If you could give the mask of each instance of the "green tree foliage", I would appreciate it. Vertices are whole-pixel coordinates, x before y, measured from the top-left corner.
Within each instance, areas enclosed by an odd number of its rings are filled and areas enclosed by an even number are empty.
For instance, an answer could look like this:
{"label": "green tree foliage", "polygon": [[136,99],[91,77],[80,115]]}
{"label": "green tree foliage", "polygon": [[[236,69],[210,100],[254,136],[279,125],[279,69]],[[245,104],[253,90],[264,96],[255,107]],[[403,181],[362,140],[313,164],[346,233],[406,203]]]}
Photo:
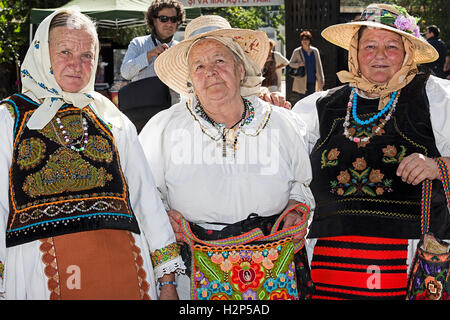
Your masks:
{"label": "green tree foliage", "polygon": [[441,29],[440,37],[450,48],[450,21],[449,17],[450,11],[450,0],[392,0],[392,2],[406,8],[409,14],[420,18],[419,25],[422,32],[426,32],[426,26],[435,24]]}
{"label": "green tree foliage", "polygon": [[0,63],[2,72],[0,75],[0,98],[7,96],[13,92],[17,91],[16,81],[19,77],[20,64],[23,59],[29,44],[30,22],[30,16],[31,8],[51,8],[58,7],[68,2],[68,0],[31,0],[27,1],[7,0],[0,0]]}
{"label": "green tree foliage", "polygon": [[30,14],[32,8],[51,8],[58,7],[68,2],[68,0],[34,0],[28,1],[6,0],[0,0],[0,63],[7,62],[12,63],[21,58],[21,54],[25,47],[27,47],[29,42]]}
{"label": "green tree foliage", "polygon": [[25,43],[27,39],[23,35],[23,26],[17,18],[17,14],[22,9],[18,2],[3,0],[0,3],[0,63],[15,63],[19,58],[19,47]]}
{"label": "green tree foliage", "polygon": [[255,30],[256,29],[269,26],[274,28],[277,33],[277,38],[284,42],[285,40],[279,29],[280,26],[285,24],[284,6],[272,7],[257,6],[255,7],[233,7],[211,8],[202,8],[202,14],[216,14],[222,16],[230,22],[231,26],[236,28],[251,29]]}
{"label": "green tree foliage", "polygon": [[119,29],[113,28],[97,28],[97,31],[100,38],[106,38],[110,39],[115,43],[127,47],[133,38],[140,36],[148,35],[150,31],[146,25],[142,26],[130,27],[124,27]]}

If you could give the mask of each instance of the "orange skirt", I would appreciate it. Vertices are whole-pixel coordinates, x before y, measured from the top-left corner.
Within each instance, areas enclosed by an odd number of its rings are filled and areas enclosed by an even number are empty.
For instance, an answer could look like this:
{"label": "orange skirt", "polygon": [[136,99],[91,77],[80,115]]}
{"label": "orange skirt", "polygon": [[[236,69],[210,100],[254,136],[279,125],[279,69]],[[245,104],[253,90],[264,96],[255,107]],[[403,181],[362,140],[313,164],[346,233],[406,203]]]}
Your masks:
{"label": "orange skirt", "polygon": [[140,250],[135,243],[134,238],[129,231],[119,230],[102,229],[98,230],[81,232],[41,239],[42,260],[46,266],[44,270],[47,277],[51,300],[61,299],[66,300],[133,300],[150,299],[148,294],[149,284],[145,279],[146,273],[143,268],[143,260],[140,254]]}

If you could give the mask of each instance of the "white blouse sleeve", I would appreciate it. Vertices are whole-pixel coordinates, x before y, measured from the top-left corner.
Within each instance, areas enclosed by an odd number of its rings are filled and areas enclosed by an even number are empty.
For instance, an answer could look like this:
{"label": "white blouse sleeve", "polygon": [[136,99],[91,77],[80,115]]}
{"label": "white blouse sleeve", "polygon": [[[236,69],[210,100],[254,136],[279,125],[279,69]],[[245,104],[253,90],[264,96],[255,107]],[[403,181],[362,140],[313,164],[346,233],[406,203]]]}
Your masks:
{"label": "white blouse sleeve", "polygon": [[167,211],[170,210],[168,203],[168,191],[165,176],[165,168],[163,144],[163,132],[166,127],[173,109],[171,108],[160,112],[151,118],[141,131],[139,135],[139,140],[143,148],[143,150],[154,177],[156,186],[162,201]]}
{"label": "white blouse sleeve", "polygon": [[291,145],[293,149],[291,167],[293,171],[294,179],[291,189],[289,198],[308,205],[312,212],[314,210],[315,204],[314,198],[309,186],[312,179],[312,173],[308,149],[308,133],[306,129],[306,125],[297,114],[292,114],[292,111],[285,110],[289,113],[288,117],[289,121],[293,124],[293,128],[292,132],[295,134],[292,140],[292,144]]}
{"label": "white blouse sleeve", "polygon": [[319,122],[317,110],[316,103],[318,99],[325,96],[329,91],[324,91],[316,92],[300,100],[296,103],[292,109],[292,111],[299,115],[300,119],[305,123],[306,127],[307,134],[305,138],[307,139],[307,147],[310,154],[316,142],[320,137]]}
{"label": "white blouse sleeve", "polygon": [[140,228],[148,242],[151,254],[154,269],[156,277],[159,278],[167,273],[174,272],[182,272],[185,268],[184,263],[178,253],[175,236],[171,227],[168,216],[157,191],[151,170],[147,162],[135,128],[128,118],[124,117],[124,128],[115,131],[114,134],[118,147],[122,169],[128,184],[130,196],[130,201],[135,215],[139,223]]}
{"label": "white blouse sleeve", "polygon": [[[141,38],[138,37],[133,39],[130,43],[123,59],[122,64],[120,70],[122,77],[128,80],[132,80],[136,76],[138,75],[140,71],[150,65],[147,56],[147,51],[145,47],[145,43],[141,43]],[[154,58],[152,58],[151,63],[154,63]]]}
{"label": "white blouse sleeve", "polygon": [[429,102],[430,110],[430,117],[437,148],[441,154],[441,156],[450,157],[450,81],[433,76],[430,77],[426,85],[426,91]]}
{"label": "white blouse sleeve", "polygon": [[11,165],[13,145],[13,133],[14,121],[5,105],[0,105],[0,299],[2,299],[5,292],[6,274],[8,270],[5,270],[6,262],[6,232],[9,213],[9,202],[8,197],[9,193],[8,189],[9,183],[9,169]]}

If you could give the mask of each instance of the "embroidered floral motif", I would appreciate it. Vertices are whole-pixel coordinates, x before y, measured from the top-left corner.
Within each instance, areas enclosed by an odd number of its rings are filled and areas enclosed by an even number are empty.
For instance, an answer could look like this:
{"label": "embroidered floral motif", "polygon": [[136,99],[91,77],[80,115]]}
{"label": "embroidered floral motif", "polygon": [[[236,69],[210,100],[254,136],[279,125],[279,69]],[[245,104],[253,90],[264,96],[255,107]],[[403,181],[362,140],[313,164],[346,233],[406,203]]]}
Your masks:
{"label": "embroidered floral motif", "polygon": [[385,133],[385,129],[381,128],[377,130],[377,128],[379,128],[378,124],[374,123],[363,125],[358,124],[355,120],[351,119],[350,122],[351,126],[348,128],[348,132],[350,136],[357,138],[360,138],[360,142],[357,142],[358,149],[360,147],[365,147],[371,141],[363,141],[361,138],[368,137],[373,133],[378,136],[380,136]]}
{"label": "embroidered floral motif", "polygon": [[260,264],[248,262],[249,261],[244,261],[239,264],[237,264],[233,267],[232,272],[231,283],[237,285],[239,291],[244,292],[248,289],[256,289],[260,286],[260,282],[264,275],[264,271],[261,268]]}
{"label": "embroidered floral motif", "polygon": [[44,83],[38,83],[31,75],[27,69],[23,69],[21,72],[22,74],[22,78],[28,77],[29,78],[35,82],[42,88],[46,90],[51,93],[53,93],[57,95],[59,94],[57,90],[53,88],[50,88],[46,87]]}
{"label": "embroidered floral motif", "polygon": [[84,150],[84,154],[88,157],[95,161],[106,161],[104,162],[109,163],[112,161],[113,157],[112,149],[108,141],[104,138],[100,136],[90,136],[87,144]]}
{"label": "embroidered floral motif", "polygon": [[4,277],[4,265],[2,261],[0,261],[0,279],[3,279]]}
{"label": "embroidered floral motif", "polygon": [[337,165],[338,164],[338,160],[337,160],[340,154],[340,151],[336,148],[332,148],[328,153],[328,150],[324,150],[322,153],[321,158],[321,169],[323,169],[325,167],[333,167]]}
{"label": "embroidered floral motif", "polygon": [[64,148],[60,148],[54,154],[50,156],[46,165],[39,171],[26,177],[25,182],[22,188],[30,197],[34,198],[43,195],[52,195],[62,193],[66,191],[72,192],[76,191],[89,190],[98,187],[103,187],[107,182],[112,180],[112,175],[107,173],[104,168],[95,168],[83,159],[77,152]]}
{"label": "embroidered floral motif", "polygon": [[192,293],[194,299],[203,300],[261,300],[282,299],[287,300],[298,299],[297,284],[294,262],[292,258],[293,243],[289,241],[283,240],[282,241],[266,245],[244,245],[220,248],[200,246],[195,246],[194,253],[193,268],[195,275],[193,280]]}
{"label": "embroidered floral motif", "polygon": [[177,244],[178,243],[172,243],[167,246],[163,248],[155,250],[155,251],[151,253],[151,258],[153,263],[153,267],[155,268],[160,265],[172,259],[176,258],[179,254],[179,248]]}
{"label": "embroidered floral motif", "polygon": [[8,103],[3,103],[5,104],[1,104],[0,107],[3,106],[8,110],[10,114],[12,119],[15,120],[15,116],[16,118],[14,107]]}
{"label": "embroidered floral motif", "polygon": [[[78,139],[82,137],[84,132],[83,129],[80,114],[69,114],[69,115],[61,117],[61,122],[64,128],[67,132],[67,136],[71,141]],[[54,127],[59,127],[54,117],[50,123],[49,123],[42,129],[40,131],[43,135],[54,142],[59,143],[62,138],[57,136]]]}
{"label": "embroidered floral motif", "polygon": [[45,157],[46,148],[45,144],[41,139],[32,137],[32,138],[22,140],[22,141],[18,147],[17,162],[21,170],[27,169],[27,170],[36,166],[41,163],[41,162]]}
{"label": "embroidered floral motif", "polygon": [[408,299],[415,300],[450,300],[450,296],[447,290],[448,269],[441,263],[438,264],[439,258],[436,258],[436,264],[421,260],[419,269],[413,280],[411,294]]}
{"label": "embroidered floral motif", "polygon": [[383,154],[382,162],[387,163],[399,163],[402,161],[406,154],[406,147],[402,145],[400,145],[400,152],[398,152],[396,147],[392,145],[388,145],[384,148],[382,148]]}
{"label": "embroidered floral motif", "polygon": [[353,167],[343,171],[341,171],[336,180],[330,182],[331,189],[331,193],[341,196],[360,195],[380,196],[386,192],[392,192],[392,179],[384,179],[384,174],[378,169],[373,169],[367,166],[367,161],[362,157],[357,159],[352,163]]}

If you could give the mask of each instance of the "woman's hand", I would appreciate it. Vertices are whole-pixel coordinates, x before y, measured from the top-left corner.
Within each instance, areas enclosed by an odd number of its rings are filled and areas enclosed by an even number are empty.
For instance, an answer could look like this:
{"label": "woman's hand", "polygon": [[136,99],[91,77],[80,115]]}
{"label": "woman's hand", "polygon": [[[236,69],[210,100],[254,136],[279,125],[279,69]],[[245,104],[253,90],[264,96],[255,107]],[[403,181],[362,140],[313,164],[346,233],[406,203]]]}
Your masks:
{"label": "woman's hand", "polygon": [[[161,287],[160,294],[160,300],[179,300],[179,299],[175,285],[171,284],[166,284]],[[158,279],[160,283],[161,282],[171,282],[175,281],[175,278],[174,273],[170,273],[172,274],[166,274],[162,277]]]}
{"label": "woman's hand", "polygon": [[319,82],[318,80],[318,85],[319,91],[322,91],[324,87],[324,81],[320,80]]}
{"label": "woman's hand", "polygon": [[[283,220],[284,224],[283,225],[283,230],[294,226],[301,223],[304,217],[304,213],[297,211],[294,209],[285,216]],[[294,236],[293,239],[294,242],[300,242],[306,235],[307,229],[306,231],[306,227],[305,230]],[[288,204],[286,208],[283,213],[290,210],[293,206],[299,203],[298,201],[293,200],[289,200]]]}
{"label": "woman's hand", "polygon": [[169,220],[176,238],[177,242],[177,243],[181,244],[185,243],[182,236],[181,227],[179,223],[180,219],[183,218],[182,214],[179,212],[175,210],[169,210],[167,213],[169,217]]}
{"label": "woman's hand", "polygon": [[426,179],[432,180],[436,179],[440,179],[439,168],[437,164],[434,159],[427,157],[422,154],[418,153],[413,153],[403,159],[398,167],[396,174],[401,177],[402,181],[403,181],[409,184],[416,185],[420,183]]}
{"label": "woman's hand", "polygon": [[270,103],[276,106],[282,107],[288,109],[289,111],[292,107],[291,103],[288,101],[286,101],[285,97],[279,92],[270,92],[267,90],[263,91],[260,96],[261,99]]}

